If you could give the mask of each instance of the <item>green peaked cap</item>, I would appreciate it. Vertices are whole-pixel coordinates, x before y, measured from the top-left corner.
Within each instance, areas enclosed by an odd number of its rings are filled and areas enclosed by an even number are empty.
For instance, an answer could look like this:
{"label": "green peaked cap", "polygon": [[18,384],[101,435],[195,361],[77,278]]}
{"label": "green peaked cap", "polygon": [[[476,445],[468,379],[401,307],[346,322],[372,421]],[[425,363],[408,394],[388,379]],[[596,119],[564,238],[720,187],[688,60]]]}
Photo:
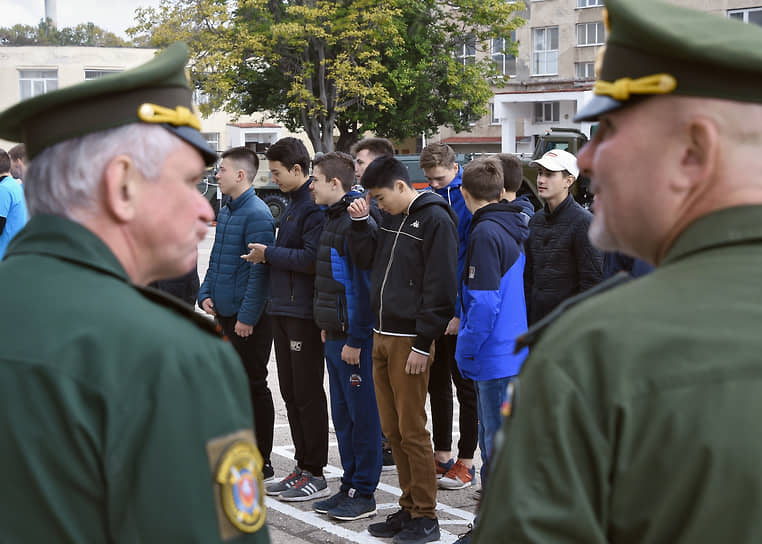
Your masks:
{"label": "green peaked cap", "polygon": [[608,35],[601,68],[594,89],[594,97],[576,114],[575,121],[595,120],[598,116],[649,96],[661,94],[716,98],[747,102],[762,103],[762,27],[752,24],[745,24],[734,19],[665,3],[658,0],[604,0]]}
{"label": "green peaked cap", "polygon": [[130,70],[87,81],[22,101],[0,113],[0,137],[12,141],[25,142],[28,158],[33,158],[44,149],[63,141],[91,133],[139,122],[159,124],[197,149],[207,164],[212,164],[218,157],[200,133],[200,122],[192,112],[191,91],[185,71],[190,51],[185,44],[179,42],[170,46],[146,63]]}

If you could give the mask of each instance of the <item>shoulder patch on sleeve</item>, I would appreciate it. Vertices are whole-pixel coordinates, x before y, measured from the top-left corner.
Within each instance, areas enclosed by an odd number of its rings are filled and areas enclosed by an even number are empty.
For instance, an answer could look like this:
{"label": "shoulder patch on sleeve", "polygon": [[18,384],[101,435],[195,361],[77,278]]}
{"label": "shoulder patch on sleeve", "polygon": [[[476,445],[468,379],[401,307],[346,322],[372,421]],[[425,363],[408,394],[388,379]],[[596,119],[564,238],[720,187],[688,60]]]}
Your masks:
{"label": "shoulder patch on sleeve", "polygon": [[253,431],[247,428],[231,434],[215,438],[207,442],[206,449],[213,477],[213,488],[221,540],[229,540],[243,533],[252,533],[257,531],[263,526],[266,517],[264,484],[262,474],[263,460],[256,446]]}

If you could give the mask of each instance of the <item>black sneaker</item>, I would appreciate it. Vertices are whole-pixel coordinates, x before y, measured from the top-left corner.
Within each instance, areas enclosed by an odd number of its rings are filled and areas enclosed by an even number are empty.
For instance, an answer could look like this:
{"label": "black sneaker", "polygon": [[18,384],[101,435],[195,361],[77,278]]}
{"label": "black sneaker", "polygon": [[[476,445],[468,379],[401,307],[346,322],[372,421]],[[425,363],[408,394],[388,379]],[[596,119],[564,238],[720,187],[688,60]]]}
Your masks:
{"label": "black sneaker", "polygon": [[342,500],[333,508],[327,511],[327,515],[335,519],[343,521],[351,521],[373,516],[377,513],[375,500],[373,496],[362,496],[354,489],[350,489]]}
{"label": "black sneaker", "polygon": [[411,521],[411,515],[406,509],[401,509],[393,514],[388,515],[385,521],[369,525],[368,531],[372,536],[386,538],[394,536],[403,530],[404,526]]}
{"label": "black sneaker", "polygon": [[339,492],[328,498],[324,500],[314,502],[312,506],[313,510],[314,511],[321,514],[326,514],[330,510],[334,508],[347,496],[346,492],[340,490]]}
{"label": "black sneaker", "polygon": [[391,448],[382,448],[382,471],[390,471],[395,469],[396,464],[393,457]]}
{"label": "black sneaker", "polygon": [[263,482],[266,483],[270,482],[274,480],[274,469],[269,461],[263,465],[262,472],[263,478]]}
{"label": "black sneaker", "polygon": [[397,533],[393,540],[393,544],[421,544],[440,540],[440,534],[438,522],[436,518],[431,518],[421,517],[410,520],[399,533]]}

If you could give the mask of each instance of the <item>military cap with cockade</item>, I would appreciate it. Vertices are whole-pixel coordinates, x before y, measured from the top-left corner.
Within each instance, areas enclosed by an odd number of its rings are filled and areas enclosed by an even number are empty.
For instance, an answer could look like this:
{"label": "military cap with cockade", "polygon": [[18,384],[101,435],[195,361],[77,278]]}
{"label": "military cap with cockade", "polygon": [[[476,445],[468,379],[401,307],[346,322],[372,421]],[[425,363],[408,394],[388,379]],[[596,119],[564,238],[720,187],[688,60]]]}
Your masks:
{"label": "military cap with cockade", "polygon": [[598,78],[594,86],[594,97],[576,114],[575,121],[588,121],[649,96],[664,94],[725,99],[737,101],[762,103],[762,28],[753,24],[746,24],[730,18],[664,3],[657,0],[605,0],[604,20],[608,35]]}
{"label": "military cap with cockade", "polygon": [[199,119],[192,111],[191,92],[185,70],[189,54],[187,46],[182,43],[175,43],[146,63],[133,69],[78,84],[25,100],[0,113],[0,138],[25,143],[30,160],[46,148],[68,139],[137,122],[159,124],[197,149],[208,165],[217,160],[216,152],[210,147],[199,131],[201,127]]}

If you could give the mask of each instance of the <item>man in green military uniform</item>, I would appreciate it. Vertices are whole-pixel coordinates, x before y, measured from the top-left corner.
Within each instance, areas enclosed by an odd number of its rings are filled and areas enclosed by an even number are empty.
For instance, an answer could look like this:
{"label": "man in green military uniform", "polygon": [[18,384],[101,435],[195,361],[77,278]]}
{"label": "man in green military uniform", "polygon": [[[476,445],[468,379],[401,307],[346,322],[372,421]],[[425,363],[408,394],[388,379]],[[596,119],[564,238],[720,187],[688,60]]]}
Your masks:
{"label": "man in green military uniform", "polygon": [[196,265],[197,247],[214,215],[195,185],[215,156],[200,134],[184,69],[188,57],[185,45],[177,44],[139,68],[30,99],[0,113],[0,138],[25,142],[31,161],[24,182],[31,220],[12,242],[0,267],[0,437],[0,498],[0,542],[268,542],[261,475],[262,460],[255,445],[246,377],[233,349],[204,320],[183,304],[143,286],[154,280],[182,275]]}
{"label": "man in green military uniform", "polygon": [[603,543],[757,543],[762,541],[762,428],[758,414],[762,408],[762,288],[759,277],[762,266],[762,28],[652,0],[605,0],[610,30],[594,97],[576,118],[601,121],[599,130],[577,158],[596,192],[591,238],[602,249],[622,251],[658,266],[652,274],[570,305],[561,317],[528,332],[526,339],[539,338],[510,393],[500,447],[475,536],[475,542]]}

